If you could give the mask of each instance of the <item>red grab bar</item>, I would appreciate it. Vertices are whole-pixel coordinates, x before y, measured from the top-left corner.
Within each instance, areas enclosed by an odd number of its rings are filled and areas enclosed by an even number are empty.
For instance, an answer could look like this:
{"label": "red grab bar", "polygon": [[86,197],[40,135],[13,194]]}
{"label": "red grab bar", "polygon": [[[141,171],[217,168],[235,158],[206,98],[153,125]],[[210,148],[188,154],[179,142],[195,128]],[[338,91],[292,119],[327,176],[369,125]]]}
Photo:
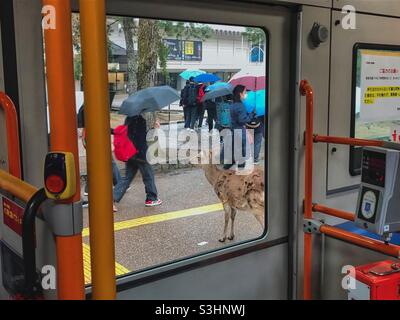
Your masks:
{"label": "red grab bar", "polygon": [[[306,121],[305,144],[305,186],[304,209],[304,219],[312,219],[312,192],[313,150],[313,108],[314,96],[312,87],[307,80],[302,80],[300,84],[300,92],[302,96],[306,96]],[[308,233],[304,233],[304,286],[303,291],[304,299],[308,300],[312,299],[311,288],[311,275],[312,253],[312,236]]]}
{"label": "red grab bar", "polygon": [[21,172],[20,153],[19,134],[19,130],[18,119],[16,110],[15,106],[13,102],[4,92],[0,92],[0,106],[4,109],[5,114],[7,137],[8,163],[9,173],[17,178],[21,179]]}

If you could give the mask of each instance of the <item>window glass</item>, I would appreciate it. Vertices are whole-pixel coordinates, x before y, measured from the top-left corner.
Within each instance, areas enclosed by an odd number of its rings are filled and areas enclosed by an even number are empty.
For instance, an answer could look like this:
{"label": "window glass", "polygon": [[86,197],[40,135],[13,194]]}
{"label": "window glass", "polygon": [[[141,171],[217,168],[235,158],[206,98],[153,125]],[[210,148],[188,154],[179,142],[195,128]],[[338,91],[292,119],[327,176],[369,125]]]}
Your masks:
{"label": "window glass", "polygon": [[[110,97],[110,126],[115,129],[128,122],[128,137],[140,152],[125,162],[117,157],[116,135],[109,137],[113,142],[113,166],[115,211],[116,267],[117,276],[135,272],[177,261],[262,237],[265,233],[266,217],[260,206],[264,206],[264,160],[266,156],[264,149],[266,114],[266,79],[268,43],[266,34],[262,29],[237,26],[154,20],[140,18],[108,16],[107,21],[109,55],[108,74]],[[240,138],[249,149],[244,163],[251,173],[260,173],[249,177],[239,174],[221,187],[215,187],[221,173],[227,175],[221,164],[208,164],[208,156],[220,157],[213,154],[215,145],[221,147],[223,114],[225,106],[232,107],[232,97],[229,93],[203,101],[202,97],[214,90],[210,85],[223,86],[232,81],[233,85],[244,84],[249,91],[241,106],[255,128],[249,128],[245,135]],[[130,117],[122,109],[122,103],[129,97],[134,97],[138,91],[158,86],[170,86],[178,96],[174,101],[170,101],[154,113],[143,113],[144,125]],[[234,219],[234,237],[231,231],[231,224],[224,235],[224,209],[221,203],[227,196],[232,204],[236,201],[257,201],[251,205],[258,207],[258,213],[249,209],[227,216]],[[82,63],[79,38],[79,16],[73,14],[74,38],[75,74],[77,94],[82,86]],[[79,142],[83,201],[87,201],[91,194],[87,187],[86,152],[84,143]],[[86,281],[90,283],[89,272],[88,208],[84,208],[84,242]],[[204,75],[204,80],[194,80],[196,96],[191,100],[192,89],[185,88],[191,76]],[[195,164],[187,162],[206,154],[206,163]],[[141,158],[142,136],[147,138],[145,158]],[[148,156],[154,146],[159,147],[163,141],[168,141],[153,154],[152,162]],[[246,193],[242,186],[252,185],[252,193]],[[156,131],[152,131],[155,118],[161,127]],[[169,98],[167,93],[159,99],[154,99],[152,103]],[[159,134],[153,141],[147,131]],[[224,153],[229,156],[228,144],[224,144]],[[203,144],[211,146],[204,153]],[[84,141],[83,128],[79,134]],[[251,111],[256,111],[256,117],[251,116]]]}

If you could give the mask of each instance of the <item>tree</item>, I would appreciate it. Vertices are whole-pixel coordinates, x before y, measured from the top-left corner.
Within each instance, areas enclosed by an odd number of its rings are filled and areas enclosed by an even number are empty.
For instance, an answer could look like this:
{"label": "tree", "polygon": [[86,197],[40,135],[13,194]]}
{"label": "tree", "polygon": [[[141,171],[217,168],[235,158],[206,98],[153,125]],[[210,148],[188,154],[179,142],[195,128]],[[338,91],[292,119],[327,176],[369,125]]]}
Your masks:
{"label": "tree", "polygon": [[[209,26],[200,24],[166,21],[159,21],[147,19],[140,19],[139,22],[137,35],[138,39],[137,75],[137,89],[139,90],[156,84],[158,62],[160,62],[160,66],[164,75],[168,74],[166,68],[167,64],[168,48],[164,45],[163,39],[167,36],[174,36],[179,39],[186,38],[184,39],[193,38],[204,40],[212,35],[212,30]],[[153,127],[154,123],[156,117],[154,113],[144,115],[146,119],[149,128]]]}
{"label": "tree", "polygon": [[246,27],[245,31],[243,34],[251,43],[258,44],[264,44],[266,39],[266,33],[261,28],[247,27]]}
{"label": "tree", "polygon": [[[157,73],[158,55],[160,46],[161,38],[159,27],[157,21],[148,19],[140,19],[138,29],[138,49],[137,80],[137,89],[140,90],[149,87],[154,86],[156,82]],[[144,116],[146,120],[148,129],[153,128],[156,117],[155,113],[146,113]]]}
{"label": "tree", "polygon": [[135,53],[134,42],[134,37],[136,34],[136,27],[134,19],[129,17],[123,17],[122,20],[122,25],[124,33],[126,45],[127,63],[128,64],[127,69],[127,75],[128,73],[127,82],[127,90],[128,94],[134,93],[137,89],[137,58]]}

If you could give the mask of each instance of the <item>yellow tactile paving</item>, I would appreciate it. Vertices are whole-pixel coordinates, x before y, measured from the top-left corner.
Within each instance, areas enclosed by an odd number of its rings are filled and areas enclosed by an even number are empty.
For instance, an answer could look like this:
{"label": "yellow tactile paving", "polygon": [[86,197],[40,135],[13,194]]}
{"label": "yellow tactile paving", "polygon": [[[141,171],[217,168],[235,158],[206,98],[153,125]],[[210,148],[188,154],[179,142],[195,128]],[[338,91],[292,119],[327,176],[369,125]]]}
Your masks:
{"label": "yellow tactile paving", "polygon": [[[91,282],[91,272],[90,251],[90,246],[84,243],[83,244],[83,252],[84,270],[85,284],[90,284]],[[116,262],[115,265],[115,271],[117,276],[126,274],[130,272],[128,269]]]}
{"label": "yellow tactile paving", "polygon": [[[114,231],[118,231],[132,228],[137,227],[143,225],[157,223],[186,217],[204,214],[218,211],[223,210],[223,205],[219,203],[215,204],[198,207],[166,213],[148,216],[143,217],[114,223]],[[89,228],[84,228],[82,235],[83,237],[89,236]]]}

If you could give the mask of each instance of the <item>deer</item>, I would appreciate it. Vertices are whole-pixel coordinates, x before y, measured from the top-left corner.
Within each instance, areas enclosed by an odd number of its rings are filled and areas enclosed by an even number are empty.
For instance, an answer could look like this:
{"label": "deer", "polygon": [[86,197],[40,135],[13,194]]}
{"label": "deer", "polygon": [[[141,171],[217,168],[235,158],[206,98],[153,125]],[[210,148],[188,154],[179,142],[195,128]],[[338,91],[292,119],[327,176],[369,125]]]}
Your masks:
{"label": "deer", "polygon": [[[248,211],[252,213],[263,228],[265,221],[264,201],[265,189],[264,176],[264,171],[259,168],[255,168],[244,172],[238,172],[234,170],[226,170],[219,168],[217,164],[212,164],[212,153],[210,150],[209,155],[209,161],[205,164],[200,164],[203,169],[207,180],[213,188],[215,193],[222,203],[224,212],[224,227],[223,236],[218,240],[223,244],[227,240],[233,240],[235,236],[234,231],[234,224],[237,211]],[[228,237],[228,231],[229,219],[231,222],[230,232]],[[204,153],[201,158],[204,159]]]}

